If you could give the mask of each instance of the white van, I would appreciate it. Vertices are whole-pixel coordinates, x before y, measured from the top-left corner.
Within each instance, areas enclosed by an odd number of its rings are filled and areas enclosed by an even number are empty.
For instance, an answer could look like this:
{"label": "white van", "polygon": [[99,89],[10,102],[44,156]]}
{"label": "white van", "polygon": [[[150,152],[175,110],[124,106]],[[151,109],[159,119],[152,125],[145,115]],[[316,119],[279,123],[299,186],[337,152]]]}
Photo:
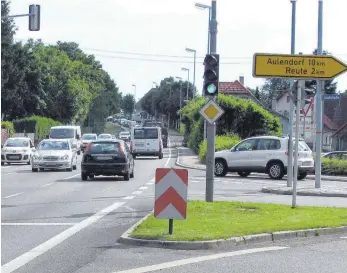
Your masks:
{"label": "white van", "polygon": [[70,125],[66,125],[62,126],[55,126],[51,127],[49,139],[70,139],[73,145],[76,145],[77,153],[79,156],[81,153],[81,143],[82,145],[81,138],[81,130],[80,126]]}
{"label": "white van", "polygon": [[163,146],[161,132],[161,127],[133,127],[131,131],[131,136],[130,149],[132,154],[135,159],[139,155],[143,155],[158,156],[161,160],[163,157]]}

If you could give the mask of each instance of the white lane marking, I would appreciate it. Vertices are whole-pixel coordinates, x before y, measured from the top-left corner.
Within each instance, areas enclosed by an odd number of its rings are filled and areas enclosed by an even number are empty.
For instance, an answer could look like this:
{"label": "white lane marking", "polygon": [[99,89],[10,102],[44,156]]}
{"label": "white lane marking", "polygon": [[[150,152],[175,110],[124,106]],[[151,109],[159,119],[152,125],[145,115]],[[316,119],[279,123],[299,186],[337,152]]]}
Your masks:
{"label": "white lane marking", "polygon": [[139,190],[145,190],[149,188],[144,186],[142,187],[140,187]]}
{"label": "white lane marking", "polygon": [[54,182],[46,184],[45,184],[40,187],[43,188],[54,184]]}
{"label": "white lane marking", "polygon": [[347,239],[347,235],[346,237],[341,237],[341,239]]}
{"label": "white lane marking", "polygon": [[72,226],[76,224],[77,223],[1,223],[2,226]]}
{"label": "white lane marking", "polygon": [[130,200],[136,197],[134,196],[127,196],[122,199],[128,200]]}
{"label": "white lane marking", "polygon": [[67,180],[75,177],[81,175],[79,172],[78,174],[65,178],[62,180]]}
{"label": "white lane marking", "polygon": [[2,173],[3,176],[8,175],[14,174],[12,173]]}
{"label": "white lane marking", "polygon": [[[164,166],[165,167],[167,167],[171,159],[172,154],[171,149],[172,148],[169,148],[169,154],[168,158]],[[168,144],[169,147],[171,146],[171,142],[169,137],[168,140],[169,144],[168,142],[169,146]]]}
{"label": "white lane marking", "polygon": [[9,168],[12,166],[3,166],[0,168],[4,169]]}
{"label": "white lane marking", "polygon": [[224,258],[244,255],[263,252],[281,250],[289,248],[287,247],[280,247],[275,246],[273,247],[269,247],[249,249],[237,251],[222,253],[215,254],[197,257],[185,259],[164,263],[132,269],[121,271],[113,272],[116,273],[143,273],[157,271],[164,269],[176,267],[191,264],[214,260]]}
{"label": "white lane marking", "polygon": [[137,195],[142,193],[142,191],[136,191],[132,192],[132,194]]}
{"label": "white lane marking", "polygon": [[153,185],[155,183],[153,182],[150,182],[146,183],[146,185]]}
{"label": "white lane marking", "polygon": [[7,199],[13,197],[18,196],[24,193],[25,192],[19,192],[21,193],[17,193],[4,197],[3,198],[3,199]]}
{"label": "white lane marking", "polygon": [[39,256],[45,253],[54,247],[80,231],[96,222],[103,217],[125,204],[125,202],[115,202],[115,203],[107,207],[88,218],[78,223],[55,236],[38,246],[25,253],[11,261],[2,266],[1,272],[6,273],[10,273],[25,265]]}

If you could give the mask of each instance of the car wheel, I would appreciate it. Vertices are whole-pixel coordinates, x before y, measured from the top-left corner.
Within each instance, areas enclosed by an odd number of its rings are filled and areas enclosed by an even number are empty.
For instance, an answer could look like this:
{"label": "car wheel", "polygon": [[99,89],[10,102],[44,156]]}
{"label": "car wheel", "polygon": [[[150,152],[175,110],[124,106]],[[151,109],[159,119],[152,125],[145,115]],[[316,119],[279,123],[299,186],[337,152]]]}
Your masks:
{"label": "car wheel", "polygon": [[4,162],[1,162],[2,167],[4,164]]}
{"label": "car wheel", "polygon": [[237,172],[239,176],[243,177],[247,177],[252,173],[250,172]]}
{"label": "car wheel", "polygon": [[27,163],[27,165],[31,165],[31,157],[29,157],[29,159]]}
{"label": "car wheel", "polygon": [[73,170],[77,170],[77,165],[73,165]]}
{"label": "car wheel", "polygon": [[163,159],[163,153],[160,153],[159,155],[159,159]]}
{"label": "car wheel", "polygon": [[130,176],[129,172],[125,175],[124,176],[124,181],[129,181],[130,180]]}
{"label": "car wheel", "polygon": [[38,170],[43,171],[44,171],[44,168],[41,168]]}
{"label": "car wheel", "polygon": [[69,172],[72,172],[73,171],[73,167],[72,167],[65,169]]}
{"label": "car wheel", "polygon": [[219,177],[221,177],[226,176],[226,175],[228,171],[228,167],[226,162],[224,161],[226,160],[218,159],[215,162],[215,175]]}
{"label": "car wheel", "polygon": [[130,174],[130,178],[134,178],[134,168],[133,166],[132,173]]}
{"label": "car wheel", "polygon": [[88,179],[88,174],[84,173],[81,173],[81,177],[82,181],[87,181]]}
{"label": "car wheel", "polygon": [[284,174],[284,168],[282,162],[276,161],[278,162],[274,162],[270,163],[270,164],[268,168],[268,174],[271,179],[276,180],[281,180],[283,178]]}
{"label": "car wheel", "polygon": [[32,168],[32,172],[38,172],[38,168]]}
{"label": "car wheel", "polygon": [[136,159],[136,155],[133,155],[133,159]]}
{"label": "car wheel", "polygon": [[78,152],[77,150],[77,155],[80,155],[81,153],[80,149]]}
{"label": "car wheel", "polygon": [[89,175],[90,180],[91,179],[94,179],[94,175]]}
{"label": "car wheel", "polygon": [[303,173],[300,173],[298,176],[298,180],[302,180],[306,178],[308,174],[307,172]]}

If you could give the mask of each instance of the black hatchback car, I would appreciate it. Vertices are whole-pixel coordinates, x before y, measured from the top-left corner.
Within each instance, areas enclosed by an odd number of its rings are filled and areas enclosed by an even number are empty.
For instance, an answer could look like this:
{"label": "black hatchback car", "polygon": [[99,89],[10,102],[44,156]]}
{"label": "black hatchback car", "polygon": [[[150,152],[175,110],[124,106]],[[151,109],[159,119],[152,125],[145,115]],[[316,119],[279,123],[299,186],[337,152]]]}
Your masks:
{"label": "black hatchback car", "polygon": [[81,177],[84,182],[89,178],[94,178],[94,176],[123,176],[125,181],[129,181],[129,179],[134,177],[134,160],[131,153],[129,148],[124,141],[120,140],[112,139],[107,139],[103,140],[97,140],[93,141],[87,145],[85,152],[82,159],[81,166]]}

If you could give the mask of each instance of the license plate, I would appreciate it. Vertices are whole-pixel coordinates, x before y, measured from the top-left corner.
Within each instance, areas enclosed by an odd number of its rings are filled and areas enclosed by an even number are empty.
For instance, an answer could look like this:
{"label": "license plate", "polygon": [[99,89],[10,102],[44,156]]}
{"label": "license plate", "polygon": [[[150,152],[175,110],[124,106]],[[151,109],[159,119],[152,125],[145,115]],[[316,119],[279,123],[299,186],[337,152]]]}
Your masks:
{"label": "license plate", "polygon": [[311,162],[303,162],[303,166],[310,166],[311,164]]}
{"label": "license plate", "polygon": [[19,159],[19,156],[8,156],[9,159]]}
{"label": "license plate", "polygon": [[112,160],[112,157],[110,156],[98,156],[97,159],[100,160]]}
{"label": "license plate", "polygon": [[143,144],[135,144],[136,147],[143,147],[145,145]]}
{"label": "license plate", "polygon": [[45,166],[49,167],[53,167],[57,165],[50,163],[45,163]]}

